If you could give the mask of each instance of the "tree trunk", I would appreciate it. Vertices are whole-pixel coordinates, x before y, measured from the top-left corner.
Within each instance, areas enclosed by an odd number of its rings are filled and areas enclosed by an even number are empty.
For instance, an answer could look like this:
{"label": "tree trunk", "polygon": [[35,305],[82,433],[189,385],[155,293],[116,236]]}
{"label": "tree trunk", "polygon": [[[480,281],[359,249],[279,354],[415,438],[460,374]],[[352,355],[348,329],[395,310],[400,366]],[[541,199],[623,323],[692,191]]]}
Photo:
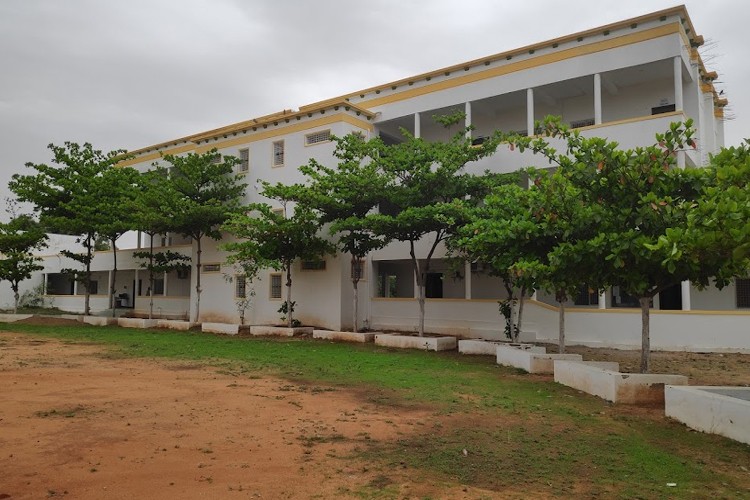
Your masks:
{"label": "tree trunk", "polygon": [[639,301],[641,309],[642,319],[642,343],[641,356],[640,373],[648,373],[650,369],[650,297],[640,297]]}
{"label": "tree trunk", "polygon": [[196,239],[197,244],[196,261],[196,303],[195,322],[198,322],[200,317],[200,309],[201,287],[201,256],[202,252],[201,245],[201,237]]}
{"label": "tree trunk", "polygon": [[353,287],[353,332],[358,332],[358,279],[352,279]]}
{"label": "tree trunk", "polygon": [[291,267],[292,263],[288,262],[285,267],[286,267],[286,273],[287,281],[286,279],[287,296],[286,300],[287,308],[287,327],[292,329],[293,325],[292,295],[292,284]]}
{"label": "tree trunk", "polygon": [[17,284],[15,287],[11,287],[13,288],[14,296],[14,314],[18,314],[18,309],[20,297],[18,289],[18,288]]}
{"label": "tree trunk", "polygon": [[558,301],[559,307],[559,353],[561,354],[565,353],[565,308],[564,301]]}
{"label": "tree trunk", "polygon": [[418,289],[417,292],[417,298],[420,314],[419,312],[418,334],[421,338],[424,336],[425,299],[424,287],[423,285],[424,277],[420,267],[419,261],[416,257],[414,246],[414,241],[410,241],[410,254],[415,275],[416,283]]}
{"label": "tree trunk", "polygon": [[510,309],[509,310],[509,316],[508,320],[510,329],[510,337],[513,342],[517,342],[517,336],[515,327],[516,323],[515,304],[515,298],[511,295],[508,300],[509,300]]}
{"label": "tree trunk", "polygon": [[516,336],[516,340],[517,342],[519,337],[522,330],[522,326],[523,312],[525,300],[524,301],[526,291],[525,287],[521,287],[519,295],[519,306],[517,323]]}
{"label": "tree trunk", "polygon": [[[116,286],[117,262],[116,248],[115,243],[115,238],[110,240],[112,246],[113,256],[113,263],[112,278],[110,286],[110,303],[112,310],[112,317],[116,317],[116,302],[115,298]],[[136,290],[134,287],[133,294],[133,304],[135,304],[135,298]]]}
{"label": "tree trunk", "polygon": [[153,242],[153,238],[154,234],[150,234],[150,239],[149,262],[149,319],[153,319],[153,312],[154,302],[153,298],[154,290],[154,271],[153,269],[154,265]]}
{"label": "tree trunk", "polygon": [[84,307],[84,315],[90,315],[90,294],[91,272],[92,247],[93,245],[92,241],[92,236],[90,235],[86,238],[87,256],[84,286],[85,290]]}

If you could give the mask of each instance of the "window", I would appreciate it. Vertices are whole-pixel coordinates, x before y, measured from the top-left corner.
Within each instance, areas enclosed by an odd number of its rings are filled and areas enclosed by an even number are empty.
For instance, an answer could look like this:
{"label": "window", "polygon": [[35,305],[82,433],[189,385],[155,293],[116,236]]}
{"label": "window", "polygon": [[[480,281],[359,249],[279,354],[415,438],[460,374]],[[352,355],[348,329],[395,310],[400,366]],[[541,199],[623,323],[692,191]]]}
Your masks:
{"label": "window", "polygon": [[736,304],[737,308],[750,308],[750,279],[746,278],[736,278]]}
{"label": "window", "polygon": [[283,218],[285,214],[284,209],[285,208],[279,207],[275,208],[272,208],[271,211],[274,214],[278,216]]}
{"label": "window", "polygon": [[308,146],[326,142],[329,142],[331,139],[331,130],[325,130],[311,133],[305,136],[305,145]]}
{"label": "window", "polygon": [[154,295],[164,295],[164,280],[165,279],[162,278],[158,279],[154,279],[154,292],[153,290]]}
{"label": "window", "polygon": [[246,287],[247,283],[246,276],[242,275],[235,275],[235,298],[247,298],[246,291]]}
{"label": "window", "polygon": [[206,264],[202,264],[202,273],[217,273],[221,271],[221,265],[217,263],[210,263]]}
{"label": "window", "polygon": [[575,305],[598,305],[599,297],[597,291],[592,289],[586,285],[582,285],[578,291],[578,295],[575,297],[574,302]]}
{"label": "window", "polygon": [[655,107],[651,109],[651,113],[652,115],[656,115],[665,113],[674,112],[676,109],[675,103],[670,105],[663,105]]}
{"label": "window", "polygon": [[98,293],[98,281],[91,281],[90,280],[88,290],[89,288],[89,293],[92,295],[97,295]]}
{"label": "window", "polygon": [[362,281],[366,279],[365,268],[366,264],[366,260],[362,259],[358,259],[357,262],[351,261],[351,268],[350,275],[352,280],[357,279],[358,281]]}
{"label": "window", "polygon": [[187,279],[189,275],[189,268],[185,267],[186,268],[178,268],[176,274],[177,274],[177,278],[181,280]]}
{"label": "window", "polygon": [[301,263],[301,271],[321,271],[326,269],[326,260],[303,260]]}
{"label": "window", "polygon": [[249,149],[245,148],[239,150],[239,155],[240,163],[238,169],[240,173],[249,172]]}
{"label": "window", "polygon": [[271,273],[270,276],[270,299],[282,299],[282,277],[281,273]]}
{"label": "window", "polygon": [[589,118],[585,119],[572,121],[570,123],[570,127],[573,128],[579,128],[583,127],[592,126],[596,123],[595,122],[594,118]]}
{"label": "window", "polygon": [[278,141],[273,142],[273,167],[279,167],[284,165],[284,140]]}

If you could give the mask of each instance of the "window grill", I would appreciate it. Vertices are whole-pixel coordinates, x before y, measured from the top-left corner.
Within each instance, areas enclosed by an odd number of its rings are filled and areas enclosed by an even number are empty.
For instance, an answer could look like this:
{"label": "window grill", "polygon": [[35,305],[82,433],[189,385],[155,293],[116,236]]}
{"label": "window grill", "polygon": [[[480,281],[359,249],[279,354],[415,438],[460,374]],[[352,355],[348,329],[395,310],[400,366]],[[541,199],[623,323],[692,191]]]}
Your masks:
{"label": "window grill", "polygon": [[750,279],[746,278],[737,278],[736,281],[736,306],[739,308],[750,308]]}
{"label": "window grill", "polygon": [[592,126],[596,123],[595,122],[594,118],[589,118],[585,119],[572,121],[570,123],[570,127],[573,128],[579,128],[583,127]]}
{"label": "window grill", "polygon": [[282,299],[282,277],[280,273],[274,273],[270,275],[270,299]]}
{"label": "window grill", "polygon": [[273,167],[283,166],[285,158],[284,149],[284,141],[277,141],[273,143]]}
{"label": "window grill", "polygon": [[246,276],[242,275],[235,275],[235,298],[246,298],[246,284],[247,286]]}
{"label": "window grill", "polygon": [[239,160],[240,158],[239,171],[241,172],[245,172],[249,171],[249,149],[239,149]]}
{"label": "window grill", "polygon": [[331,130],[325,130],[311,133],[305,136],[305,144],[308,146],[331,141]]}

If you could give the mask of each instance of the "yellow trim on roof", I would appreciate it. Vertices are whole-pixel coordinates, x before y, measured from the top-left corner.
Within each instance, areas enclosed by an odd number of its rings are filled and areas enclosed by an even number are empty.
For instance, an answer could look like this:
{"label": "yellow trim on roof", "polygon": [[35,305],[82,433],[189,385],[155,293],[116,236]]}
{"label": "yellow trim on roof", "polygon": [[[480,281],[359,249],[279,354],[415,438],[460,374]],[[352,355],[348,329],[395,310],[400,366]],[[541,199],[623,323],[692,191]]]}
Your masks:
{"label": "yellow trim on roof", "polygon": [[607,50],[679,33],[681,29],[679,23],[669,23],[669,24],[650,29],[626,35],[556,52],[474,73],[403,91],[395,94],[358,102],[358,104],[370,108],[468,84],[483,80],[533,68]]}
{"label": "yellow trim on roof", "polygon": [[[191,142],[186,145],[161,151],[156,151],[152,153],[123,161],[116,164],[121,167],[124,167],[145,162],[159,159],[164,155],[176,155],[192,151],[196,148],[196,144]],[[175,141],[170,141],[165,144],[172,144]],[[154,146],[153,146],[147,149],[154,149]]]}
{"label": "yellow trim on roof", "polygon": [[369,131],[373,131],[373,125],[363,120],[361,120],[346,114],[341,113],[337,114],[332,114],[316,119],[302,122],[276,129],[259,132],[254,134],[230,139],[223,141],[217,141],[195,147],[195,153],[202,153],[214,148],[221,149],[241,144],[245,144],[311,129],[339,122],[344,122]]}

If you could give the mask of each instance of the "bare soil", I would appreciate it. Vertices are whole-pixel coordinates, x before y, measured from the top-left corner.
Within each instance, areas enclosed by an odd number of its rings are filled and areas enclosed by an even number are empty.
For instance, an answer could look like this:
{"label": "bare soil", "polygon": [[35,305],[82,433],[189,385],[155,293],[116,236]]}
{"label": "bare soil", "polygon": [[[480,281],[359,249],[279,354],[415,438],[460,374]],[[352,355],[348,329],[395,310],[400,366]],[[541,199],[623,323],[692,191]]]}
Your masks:
{"label": "bare soil", "polygon": [[31,499],[64,497],[79,499],[183,498],[357,498],[375,496],[386,487],[400,498],[496,498],[498,493],[446,483],[403,468],[368,463],[351,457],[353,452],[371,442],[401,439],[420,431],[422,423],[438,417],[425,408],[394,408],[370,403],[366,394],[310,385],[299,385],[282,379],[223,373],[215,367],[192,363],[151,360],[117,359],[100,346],[66,342],[0,332],[0,499]]}

